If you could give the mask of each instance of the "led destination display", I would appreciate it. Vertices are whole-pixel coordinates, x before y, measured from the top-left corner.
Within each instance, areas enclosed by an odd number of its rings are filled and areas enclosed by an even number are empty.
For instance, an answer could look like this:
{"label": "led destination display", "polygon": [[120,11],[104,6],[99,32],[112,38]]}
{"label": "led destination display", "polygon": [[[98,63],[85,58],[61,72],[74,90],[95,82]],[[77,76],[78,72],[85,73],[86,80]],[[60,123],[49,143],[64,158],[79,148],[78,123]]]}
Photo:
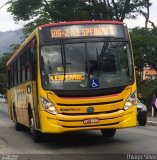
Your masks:
{"label": "led destination display", "polygon": [[70,38],[87,37],[109,37],[124,38],[124,27],[123,25],[109,24],[89,24],[87,25],[77,25],[65,26],[49,27],[44,29],[43,32],[44,41],[50,41],[50,39],[63,38]]}

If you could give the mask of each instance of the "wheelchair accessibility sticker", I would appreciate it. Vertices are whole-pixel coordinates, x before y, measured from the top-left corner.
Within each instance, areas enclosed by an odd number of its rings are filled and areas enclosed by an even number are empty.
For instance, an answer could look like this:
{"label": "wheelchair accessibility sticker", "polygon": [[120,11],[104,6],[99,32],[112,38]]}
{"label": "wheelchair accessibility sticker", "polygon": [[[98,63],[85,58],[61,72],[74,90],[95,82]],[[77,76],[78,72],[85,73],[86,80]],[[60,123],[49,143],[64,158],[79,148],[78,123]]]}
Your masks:
{"label": "wheelchair accessibility sticker", "polygon": [[98,88],[99,86],[99,80],[97,79],[92,79],[94,80],[90,80],[90,84],[91,88]]}

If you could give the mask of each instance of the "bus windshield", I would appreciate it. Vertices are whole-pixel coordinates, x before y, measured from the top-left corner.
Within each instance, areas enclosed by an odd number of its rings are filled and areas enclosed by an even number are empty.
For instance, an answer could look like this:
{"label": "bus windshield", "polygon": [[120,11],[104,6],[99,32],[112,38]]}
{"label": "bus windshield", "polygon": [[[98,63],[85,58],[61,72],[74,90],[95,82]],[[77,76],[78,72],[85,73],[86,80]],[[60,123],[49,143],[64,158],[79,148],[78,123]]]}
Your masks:
{"label": "bus windshield", "polygon": [[62,39],[60,43],[46,46],[42,46],[41,51],[41,73],[42,85],[44,89],[53,90],[81,90],[102,89],[114,87],[123,86],[133,83],[133,66],[130,47],[129,42],[116,40],[112,41],[108,39],[103,41],[83,41],[72,43],[65,43]]}

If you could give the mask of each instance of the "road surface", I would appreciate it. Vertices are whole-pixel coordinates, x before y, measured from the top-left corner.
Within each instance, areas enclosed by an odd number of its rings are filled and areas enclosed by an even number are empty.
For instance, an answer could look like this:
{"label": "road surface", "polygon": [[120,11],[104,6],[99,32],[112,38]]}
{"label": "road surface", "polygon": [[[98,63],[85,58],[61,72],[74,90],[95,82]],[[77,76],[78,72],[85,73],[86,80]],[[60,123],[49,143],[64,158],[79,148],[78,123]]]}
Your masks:
{"label": "road surface", "polygon": [[[9,119],[7,111],[7,104],[0,103],[0,154],[3,154],[2,160],[6,154],[13,154],[16,160],[16,155],[29,155],[34,154],[40,157],[44,156],[48,158],[48,153],[57,156],[53,159],[57,159],[58,155],[64,155],[62,158],[66,160],[65,155],[73,155],[73,159],[77,160],[77,157],[80,155],[84,157],[86,155],[91,155],[118,154],[124,154],[126,159],[132,159],[137,157],[128,157],[135,154],[139,155],[140,154],[144,154],[144,156],[156,156],[153,154],[157,153],[157,126],[138,126],[135,128],[133,128],[118,130],[114,138],[103,138],[100,131],[91,131],[74,133],[70,133],[62,135],[53,135],[45,136],[43,143],[37,144],[34,143],[29,132],[19,131],[15,131],[14,127],[14,123]],[[150,157],[157,160],[157,154],[156,157]],[[147,160],[147,157],[142,157]],[[88,159],[87,157],[84,159]]]}

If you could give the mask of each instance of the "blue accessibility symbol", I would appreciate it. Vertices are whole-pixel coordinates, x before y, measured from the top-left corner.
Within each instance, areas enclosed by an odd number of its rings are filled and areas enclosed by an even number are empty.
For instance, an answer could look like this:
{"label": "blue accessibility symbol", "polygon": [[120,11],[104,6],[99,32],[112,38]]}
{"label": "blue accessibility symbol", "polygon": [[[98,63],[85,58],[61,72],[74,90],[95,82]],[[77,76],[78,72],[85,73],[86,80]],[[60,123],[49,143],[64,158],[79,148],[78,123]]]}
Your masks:
{"label": "blue accessibility symbol", "polygon": [[91,88],[98,88],[99,86],[99,80],[98,79],[94,79],[90,81],[90,84]]}

